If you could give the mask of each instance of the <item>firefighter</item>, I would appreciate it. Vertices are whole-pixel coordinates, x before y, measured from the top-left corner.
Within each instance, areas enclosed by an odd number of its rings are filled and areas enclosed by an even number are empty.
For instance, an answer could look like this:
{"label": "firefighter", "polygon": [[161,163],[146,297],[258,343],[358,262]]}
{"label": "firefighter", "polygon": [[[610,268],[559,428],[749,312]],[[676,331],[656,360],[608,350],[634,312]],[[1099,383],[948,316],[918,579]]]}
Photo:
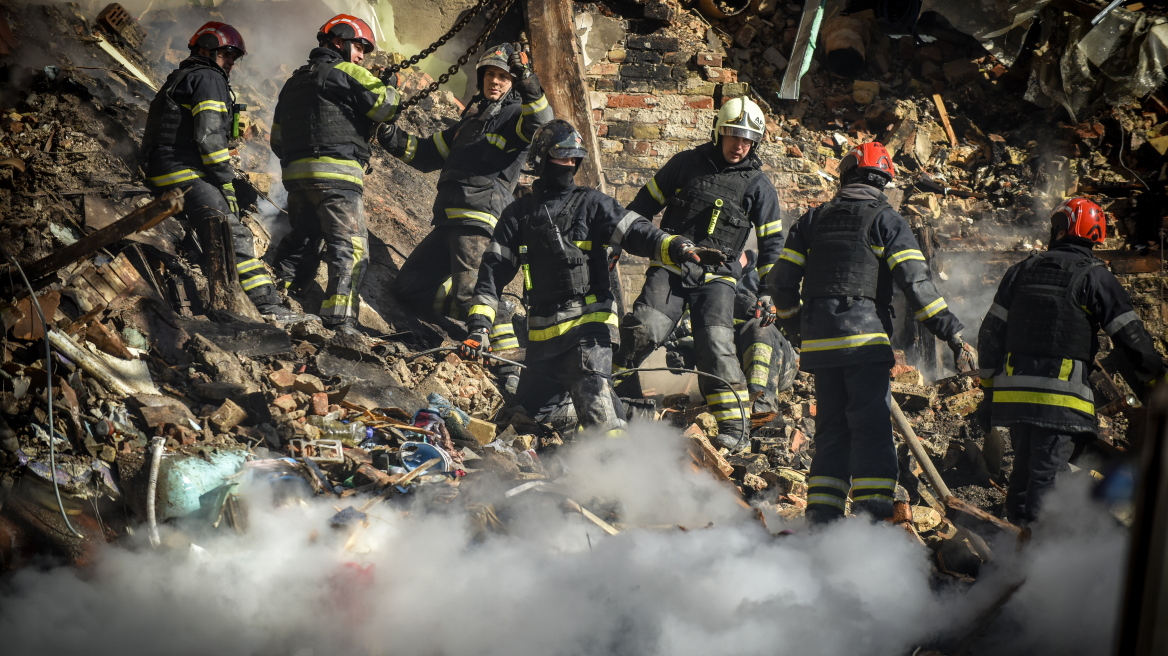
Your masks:
{"label": "firefighter", "polygon": [[[433,207],[432,230],[410,254],[393,283],[394,294],[406,307],[427,308],[455,319],[465,320],[483,256],[502,210],[512,202],[524,155],[536,130],[554,117],[535,73],[526,62],[525,55],[506,43],[490,48],[476,63],[478,92],[457,124],[423,139],[390,125],[379,133],[379,141],[388,152],[421,172],[441,170]],[[492,337],[497,343],[515,340],[508,311],[501,312]]]}
{"label": "firefighter", "polygon": [[890,206],[880,190],[892,181],[896,171],[886,150],[876,141],[856,146],[840,162],[841,191],[831,201],[804,214],[791,230],[778,263],[766,282],[769,293],[758,300],[761,309],[773,308],[789,336],[801,336],[801,369],[813,373],[816,396],[816,451],[809,476],[807,518],[814,523],[824,523],[842,516],[850,491],[853,512],[865,512],[878,519],[891,517],[898,469],[890,416],[890,369],[893,364],[891,299],[893,280],[903,290],[917,320],[952,349],[956,368],[963,372],[976,368],[974,350],[960,338],[962,326],[934,285],[924,257],[905,219]]}
{"label": "firefighter", "polygon": [[1051,216],[1049,249],[1011,267],[1005,274],[978,334],[978,348],[982,358],[981,385],[986,394],[982,409],[988,409],[992,426],[1008,426],[1015,456],[1004,506],[1009,520],[1025,524],[1037,518],[1043,497],[1053,484],[1057,473],[1066,467],[1076,440],[1094,437],[1096,421],[1093,397],[1088,377],[1098,346],[1096,336],[1101,328],[1129,360],[1139,381],[1146,385],[1163,375],[1165,368],[1149,334],[1135,312],[1129,296],[1113,274],[1092,254],[1092,248],[1105,240],[1106,221],[1100,206],[1085,198],[1071,198],[1055,209]]}
{"label": "firefighter", "polygon": [[275,110],[270,145],[281,162],[283,183],[288,193],[288,209],[292,232],[281,241],[274,259],[278,274],[293,294],[312,282],[323,254],[329,277],[319,315],[327,327],[358,336],[359,289],[369,262],[368,243],[363,204],[363,179],[371,154],[370,141],[377,125],[393,119],[400,105],[400,95],[359,64],[376,49],[373,31],[362,19],[341,13],[327,21],[317,33],[318,46],[310,51],[308,63],[295,71],[281,90]]}
{"label": "firefighter", "polygon": [[621,207],[618,202],[597,190],[575,186],[574,175],[587,154],[580,133],[567,121],[556,119],[537,130],[527,158],[530,167],[538,176],[532,193],[510,204],[503,212],[483,256],[467,322],[471,335],[460,348],[464,357],[477,358],[489,349],[493,340],[489,335],[503,287],[522,270],[528,329],[527,366],[520,377],[517,401],[533,411],[542,407],[559,389],[569,390],[581,427],[613,431],[625,425],[624,411],[611,386],[612,348],[617,339],[615,297],[610,285],[608,248],[619,248],[638,255],[674,262],[697,261],[693,243],[683,237],[665,234],[642,216]]}
{"label": "firefighter", "polygon": [[743,274],[737,285],[734,314],[736,352],[747,381],[747,388],[753,403],[754,413],[778,412],[777,394],[790,388],[797,374],[798,357],[790,343],[775,324],[777,316],[773,307],[762,308],[757,304],[762,284],[757,267],[757,252],[748,249],[743,255]]}
{"label": "firefighter", "polygon": [[691,240],[708,253],[721,252],[721,262],[707,254],[703,265],[666,259],[651,263],[644,286],[632,312],[621,320],[621,346],[614,359],[617,371],[638,366],[668,338],[688,306],[692,319],[698,370],[722,379],[699,376],[699,387],[719,427],[718,444],[732,449],[744,441],[747,418],[739,404],[750,405],[746,382],[736,357],[733,318],[736,284],[742,272],[739,258],[752,226],[759,241],[758,273],[765,276],[777,259],[784,243],[776,191],[763,173],[756,149],[765,134],[765,117],[755,102],[741,97],[727,100],[716,116],[711,142],[674,155],[638,193],[628,209],[649,218],[666,208],[660,225],[664,231]]}
{"label": "firefighter", "polygon": [[231,165],[228,140],[239,136],[232,133],[236,108],[234,95],[229,84],[229,75],[235,63],[247,53],[244,40],[235,28],[225,23],[211,21],[198,28],[189,41],[190,56],[171,73],[150,105],[142,147],[142,157],[147,183],[156,196],[175,188],[185,189],[183,217],[200,236],[200,243],[208,243],[206,232],[212,216],[226,216],[231,231],[236,268],[242,288],[262,314],[283,322],[305,318],[281,307],[281,299],[264,264],[256,258],[253,234],[239,221],[239,208],[233,183],[235,173]]}

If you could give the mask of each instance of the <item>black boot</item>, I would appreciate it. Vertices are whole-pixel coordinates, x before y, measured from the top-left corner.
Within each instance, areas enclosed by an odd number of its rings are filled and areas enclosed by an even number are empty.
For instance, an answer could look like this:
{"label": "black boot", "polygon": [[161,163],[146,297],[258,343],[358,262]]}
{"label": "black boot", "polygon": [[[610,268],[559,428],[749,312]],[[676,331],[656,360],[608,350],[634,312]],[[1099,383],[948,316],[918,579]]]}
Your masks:
{"label": "black boot", "polygon": [[319,317],[315,315],[295,312],[281,305],[275,304],[259,304],[256,308],[264,318],[272,323],[280,325],[288,325],[315,320],[319,321]]}

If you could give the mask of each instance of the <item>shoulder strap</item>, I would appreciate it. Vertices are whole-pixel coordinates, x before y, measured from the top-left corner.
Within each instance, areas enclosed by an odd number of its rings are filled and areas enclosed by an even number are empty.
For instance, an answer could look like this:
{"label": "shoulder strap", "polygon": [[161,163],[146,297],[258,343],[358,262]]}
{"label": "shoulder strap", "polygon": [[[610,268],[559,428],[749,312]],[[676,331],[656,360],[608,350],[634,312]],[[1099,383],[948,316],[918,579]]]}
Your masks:
{"label": "shoulder strap", "polygon": [[323,88],[328,76],[340,61],[329,61],[311,65],[316,75],[318,87]]}
{"label": "shoulder strap", "polygon": [[562,230],[570,226],[565,223],[574,217],[576,211],[585,199],[588,190],[583,187],[576,187],[570,196],[564,203],[557,215],[557,219],[556,223],[560,226]]}

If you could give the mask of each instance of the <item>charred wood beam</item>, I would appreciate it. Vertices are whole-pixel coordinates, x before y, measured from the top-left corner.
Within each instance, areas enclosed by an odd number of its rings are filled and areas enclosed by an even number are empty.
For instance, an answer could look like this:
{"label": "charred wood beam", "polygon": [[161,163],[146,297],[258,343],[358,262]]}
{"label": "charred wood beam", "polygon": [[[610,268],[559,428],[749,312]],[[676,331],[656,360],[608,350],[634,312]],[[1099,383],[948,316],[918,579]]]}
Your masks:
{"label": "charred wood beam", "polygon": [[35,281],[92,255],[93,253],[137,232],[151,228],[167,218],[181,211],[183,207],[183,191],[173,189],[147,205],[137,209],[106,227],[92,233],[72,244],[28,266],[26,272],[30,280]]}
{"label": "charred wood beam", "polygon": [[578,175],[578,184],[606,191],[600,167],[600,148],[588,101],[589,95],[585,86],[582,62],[576,51],[578,42],[575,35],[571,0],[526,0],[525,9],[534,67],[539,77],[548,101],[556,116],[570,121],[582,134],[591,155],[582,162]]}

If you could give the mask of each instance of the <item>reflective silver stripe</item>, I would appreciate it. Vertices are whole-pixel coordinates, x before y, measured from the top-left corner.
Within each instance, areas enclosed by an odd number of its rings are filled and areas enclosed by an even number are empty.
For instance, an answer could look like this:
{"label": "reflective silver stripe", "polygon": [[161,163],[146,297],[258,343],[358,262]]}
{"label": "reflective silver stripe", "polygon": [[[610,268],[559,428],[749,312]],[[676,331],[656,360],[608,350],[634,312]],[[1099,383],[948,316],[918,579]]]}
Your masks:
{"label": "reflective silver stripe", "polygon": [[1130,323],[1139,320],[1138,315],[1133,311],[1129,311],[1120,315],[1107,324],[1104,329],[1109,336],[1113,335]]}
{"label": "reflective silver stripe", "polygon": [[834,488],[846,493],[850,488],[849,482],[845,480],[833,477],[823,476],[817,476],[808,478],[807,483],[808,488],[817,487],[827,487]]}
{"label": "reflective silver stripe", "polygon": [[503,259],[512,263],[519,263],[513,252],[509,248],[498,243],[499,242],[492,241],[488,246],[486,252],[498,254]]}
{"label": "reflective silver stripe", "polygon": [[614,246],[620,246],[624,236],[627,231],[637,220],[644,217],[635,212],[629,211],[620,221],[616,227],[610,240],[610,244]]}
{"label": "reflective silver stripe", "polygon": [[1071,375],[1072,380],[1067,381],[1041,376],[1001,375],[994,377],[994,385],[995,393],[1002,388],[1021,388],[1070,394],[1088,400],[1093,400],[1092,388],[1075,381],[1081,378],[1080,371],[1082,363],[1075,361],[1074,368]]}
{"label": "reflective silver stripe", "polygon": [[1004,321],[1008,320],[1008,310],[1002,306],[994,302],[987,313],[988,316],[993,316]]}

